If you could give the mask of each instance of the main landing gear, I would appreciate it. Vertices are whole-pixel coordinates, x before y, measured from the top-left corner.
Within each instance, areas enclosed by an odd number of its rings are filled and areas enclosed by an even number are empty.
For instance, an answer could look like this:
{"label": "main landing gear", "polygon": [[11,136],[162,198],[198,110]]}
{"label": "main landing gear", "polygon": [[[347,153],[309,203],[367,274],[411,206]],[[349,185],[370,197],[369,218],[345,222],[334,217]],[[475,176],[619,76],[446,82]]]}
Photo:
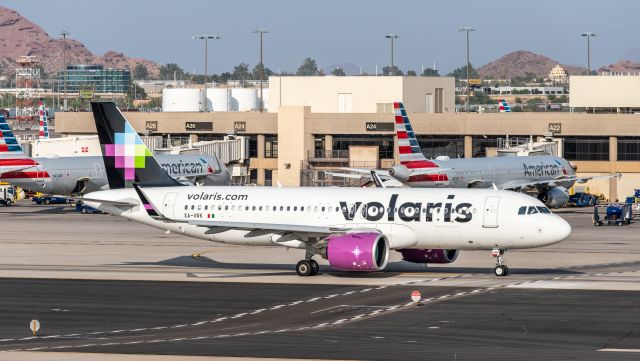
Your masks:
{"label": "main landing gear", "polygon": [[509,268],[505,265],[503,265],[503,255],[506,251],[502,249],[493,249],[492,252],[492,256],[497,259],[496,260],[496,266],[494,269],[494,274],[499,277],[506,276],[509,274]]}
{"label": "main landing gear", "polygon": [[320,270],[319,268],[319,264],[314,260],[312,259],[308,259],[310,260],[303,260],[297,263],[296,268],[296,273],[300,276],[313,276],[318,274]]}

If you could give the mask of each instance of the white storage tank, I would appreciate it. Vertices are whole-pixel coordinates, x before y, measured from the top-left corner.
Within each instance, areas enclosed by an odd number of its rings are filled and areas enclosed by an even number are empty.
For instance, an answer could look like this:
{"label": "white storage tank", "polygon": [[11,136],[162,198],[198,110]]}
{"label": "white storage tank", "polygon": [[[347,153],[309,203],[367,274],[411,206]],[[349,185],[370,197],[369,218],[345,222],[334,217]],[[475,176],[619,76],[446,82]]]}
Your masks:
{"label": "white storage tank", "polygon": [[164,112],[196,112],[201,111],[201,101],[202,92],[200,89],[184,88],[166,88],[162,90],[163,99],[162,102],[162,108]]}
{"label": "white storage tank", "polygon": [[206,111],[223,112],[227,112],[231,110],[231,102],[230,89],[226,88],[208,88],[206,98]]}
{"label": "white storage tank", "polygon": [[[264,111],[268,111],[269,105],[269,88],[263,88],[263,103]],[[260,91],[258,88],[258,100],[260,96]],[[259,106],[259,103],[258,104]]]}
{"label": "white storage tank", "polygon": [[253,111],[258,109],[258,98],[257,89],[253,88],[231,88],[231,111]]}

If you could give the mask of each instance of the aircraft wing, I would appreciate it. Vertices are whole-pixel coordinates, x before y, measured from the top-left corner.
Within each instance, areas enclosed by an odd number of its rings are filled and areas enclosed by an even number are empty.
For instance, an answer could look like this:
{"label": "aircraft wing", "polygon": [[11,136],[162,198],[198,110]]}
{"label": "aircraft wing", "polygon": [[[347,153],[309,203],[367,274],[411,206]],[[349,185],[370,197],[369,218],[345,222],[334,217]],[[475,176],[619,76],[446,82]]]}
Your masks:
{"label": "aircraft wing", "polygon": [[529,187],[557,186],[556,182],[557,183],[572,181],[580,183],[584,183],[590,180],[594,179],[611,178],[615,177],[620,178],[622,173],[618,173],[614,174],[599,176],[589,176],[585,177],[571,176],[565,176],[554,179],[530,182],[516,181],[508,182],[500,186],[499,188],[505,190],[517,189]]}
{"label": "aircraft wing", "polygon": [[209,220],[194,220],[187,223],[202,227],[214,228],[221,227],[225,229],[251,230],[263,230],[275,232],[293,232],[302,233],[325,234],[331,234],[339,232],[343,232],[351,230],[352,228],[338,227],[311,226],[286,224],[268,223],[244,222],[214,221]]}
{"label": "aircraft wing", "polygon": [[422,169],[413,169],[410,174],[410,176],[419,175],[432,174],[436,174],[444,172],[452,169],[454,168],[426,168]]}
{"label": "aircraft wing", "polygon": [[101,203],[107,204],[110,205],[122,207],[122,206],[127,207],[133,207],[138,206],[141,204],[132,200],[123,200],[115,201],[100,199],[93,199],[89,197],[81,197],[82,201]]}
{"label": "aircraft wing", "polygon": [[328,171],[324,171],[325,174],[330,175],[334,177],[349,178],[356,179],[369,178],[369,176],[362,174],[357,174],[347,173]]}
{"label": "aircraft wing", "polygon": [[342,167],[339,168],[339,170],[351,172],[355,173],[359,173],[367,175],[370,175],[372,170],[373,170],[380,176],[390,176],[389,172],[387,170],[377,169],[356,168]]}
{"label": "aircraft wing", "polygon": [[3,174],[8,173],[20,171],[34,167],[34,165],[22,165],[20,166],[0,166],[0,178],[1,178]]}

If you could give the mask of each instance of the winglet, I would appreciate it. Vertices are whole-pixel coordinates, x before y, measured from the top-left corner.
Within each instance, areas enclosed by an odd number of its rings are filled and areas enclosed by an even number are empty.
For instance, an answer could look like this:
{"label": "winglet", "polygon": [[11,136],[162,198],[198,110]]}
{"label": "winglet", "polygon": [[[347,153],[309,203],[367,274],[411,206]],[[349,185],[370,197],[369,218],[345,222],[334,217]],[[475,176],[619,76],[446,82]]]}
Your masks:
{"label": "winglet", "polygon": [[149,201],[140,188],[136,183],[132,183],[135,190],[141,201],[142,205],[147,213],[151,218],[158,219],[167,219],[159,213],[151,202]]}
{"label": "winglet", "polygon": [[375,170],[371,170],[371,176],[374,183],[377,188],[386,188],[386,187]]}

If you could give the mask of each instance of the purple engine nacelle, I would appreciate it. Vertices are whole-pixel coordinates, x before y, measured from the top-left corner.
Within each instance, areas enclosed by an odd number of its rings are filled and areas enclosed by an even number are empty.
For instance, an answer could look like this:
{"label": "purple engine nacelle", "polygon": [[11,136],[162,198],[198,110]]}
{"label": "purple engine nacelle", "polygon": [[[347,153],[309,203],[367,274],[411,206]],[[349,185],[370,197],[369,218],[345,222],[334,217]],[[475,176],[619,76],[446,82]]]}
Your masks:
{"label": "purple engine nacelle", "polygon": [[387,265],[389,254],[389,245],[388,241],[384,235],[373,232],[364,232],[362,233],[351,233],[333,236],[328,237],[327,254],[327,258],[331,266],[335,269],[345,271],[378,271],[384,269]]}
{"label": "purple engine nacelle", "polygon": [[398,251],[400,251],[405,261],[415,263],[451,263],[455,261],[459,253],[459,250],[435,249],[402,249]]}

